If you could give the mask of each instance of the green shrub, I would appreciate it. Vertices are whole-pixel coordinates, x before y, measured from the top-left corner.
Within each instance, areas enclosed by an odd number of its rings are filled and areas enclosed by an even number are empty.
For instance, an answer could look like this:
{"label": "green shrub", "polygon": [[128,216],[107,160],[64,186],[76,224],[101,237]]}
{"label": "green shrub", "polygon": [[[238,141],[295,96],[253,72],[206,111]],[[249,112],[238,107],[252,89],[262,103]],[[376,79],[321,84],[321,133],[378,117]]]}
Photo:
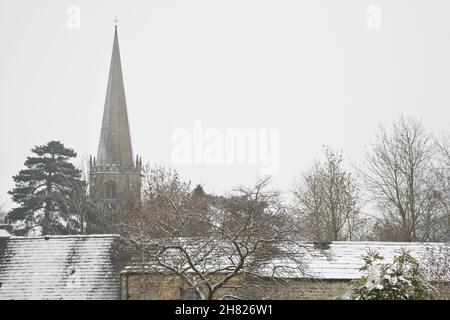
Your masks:
{"label": "green shrub", "polygon": [[427,280],[418,263],[406,250],[401,250],[394,258],[393,263],[381,263],[385,258],[376,252],[369,252],[363,259],[365,264],[360,269],[364,274],[361,278],[355,281],[351,292],[349,293],[348,298],[359,300],[420,300],[433,299],[435,294],[435,290]]}

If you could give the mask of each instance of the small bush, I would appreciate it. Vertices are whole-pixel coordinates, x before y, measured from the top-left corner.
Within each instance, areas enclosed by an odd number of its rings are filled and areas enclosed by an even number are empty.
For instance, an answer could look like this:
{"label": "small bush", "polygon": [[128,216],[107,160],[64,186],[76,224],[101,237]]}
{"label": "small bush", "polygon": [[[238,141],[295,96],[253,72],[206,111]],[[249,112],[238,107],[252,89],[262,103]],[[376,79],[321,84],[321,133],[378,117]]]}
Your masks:
{"label": "small bush", "polygon": [[435,294],[435,290],[427,280],[418,263],[406,250],[401,250],[394,258],[393,263],[381,263],[385,258],[376,252],[369,252],[363,259],[365,264],[360,269],[364,274],[361,278],[355,281],[352,290],[348,296],[350,299],[363,300],[422,300],[433,299]]}

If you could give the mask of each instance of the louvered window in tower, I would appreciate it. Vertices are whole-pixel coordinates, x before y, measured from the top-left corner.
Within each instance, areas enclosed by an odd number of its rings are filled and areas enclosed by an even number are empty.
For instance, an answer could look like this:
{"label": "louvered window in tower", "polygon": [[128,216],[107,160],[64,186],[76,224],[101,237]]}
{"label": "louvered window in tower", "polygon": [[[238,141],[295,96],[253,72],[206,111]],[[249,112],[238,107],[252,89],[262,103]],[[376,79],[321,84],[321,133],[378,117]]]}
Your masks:
{"label": "louvered window in tower", "polygon": [[117,189],[116,182],[114,181],[107,181],[105,185],[105,195],[106,199],[111,200],[116,200],[117,198]]}

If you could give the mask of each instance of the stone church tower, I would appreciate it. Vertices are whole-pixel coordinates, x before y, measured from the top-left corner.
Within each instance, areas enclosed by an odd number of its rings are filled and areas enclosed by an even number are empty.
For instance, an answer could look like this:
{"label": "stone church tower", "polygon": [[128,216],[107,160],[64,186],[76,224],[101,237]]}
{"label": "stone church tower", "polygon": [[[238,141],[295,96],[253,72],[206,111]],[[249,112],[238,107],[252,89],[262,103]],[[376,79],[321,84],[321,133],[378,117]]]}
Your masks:
{"label": "stone church tower", "polygon": [[97,199],[104,199],[110,202],[118,205],[122,208],[130,208],[138,204],[140,199],[141,185],[141,169],[142,161],[137,155],[135,162],[133,159],[128,119],[124,88],[117,31],[117,26],[115,26],[115,30],[112,54],[101,130],[97,157],[90,160],[90,194]]}

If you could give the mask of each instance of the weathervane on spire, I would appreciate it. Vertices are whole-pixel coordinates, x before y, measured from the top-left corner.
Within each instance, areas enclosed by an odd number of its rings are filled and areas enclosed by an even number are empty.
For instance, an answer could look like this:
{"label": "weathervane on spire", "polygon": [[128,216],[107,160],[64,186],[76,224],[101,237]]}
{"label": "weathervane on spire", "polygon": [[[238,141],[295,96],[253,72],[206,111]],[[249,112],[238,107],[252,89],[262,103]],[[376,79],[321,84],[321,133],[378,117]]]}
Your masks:
{"label": "weathervane on spire", "polygon": [[116,28],[117,26],[117,24],[119,20],[118,19],[116,15],[113,21],[115,25]]}

